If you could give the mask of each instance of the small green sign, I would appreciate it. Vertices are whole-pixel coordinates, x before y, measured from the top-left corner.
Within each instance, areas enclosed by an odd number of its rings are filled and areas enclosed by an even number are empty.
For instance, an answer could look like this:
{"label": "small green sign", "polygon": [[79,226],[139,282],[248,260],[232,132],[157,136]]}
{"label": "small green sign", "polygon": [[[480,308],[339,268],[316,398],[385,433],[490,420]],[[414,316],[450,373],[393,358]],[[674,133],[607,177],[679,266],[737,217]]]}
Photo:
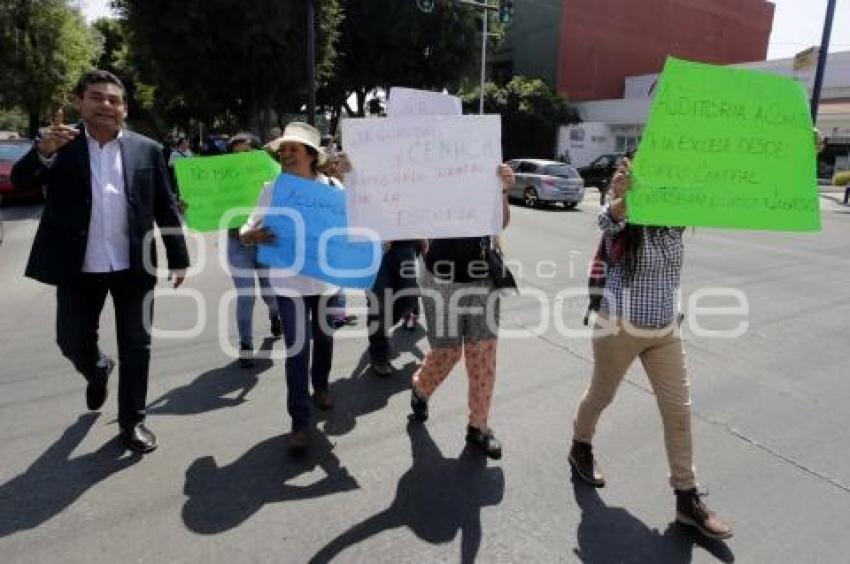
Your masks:
{"label": "small green sign", "polygon": [[236,215],[228,220],[226,225],[222,223],[222,218],[227,211],[239,208],[252,208],[256,206],[257,199],[263,185],[272,180],[280,173],[280,166],[265,151],[253,151],[210,157],[196,157],[176,160],[175,171],[182,199],[187,202],[186,220],[189,227],[198,231],[212,231],[224,228],[241,226],[247,217],[246,212]]}
{"label": "small green sign", "polygon": [[633,185],[627,196],[630,221],[636,224],[672,226],[695,226],[786,231],[816,231],[821,228],[812,123],[805,91],[792,79],[768,73],[695,63],[669,58],[660,79],[648,122],[633,167]]}

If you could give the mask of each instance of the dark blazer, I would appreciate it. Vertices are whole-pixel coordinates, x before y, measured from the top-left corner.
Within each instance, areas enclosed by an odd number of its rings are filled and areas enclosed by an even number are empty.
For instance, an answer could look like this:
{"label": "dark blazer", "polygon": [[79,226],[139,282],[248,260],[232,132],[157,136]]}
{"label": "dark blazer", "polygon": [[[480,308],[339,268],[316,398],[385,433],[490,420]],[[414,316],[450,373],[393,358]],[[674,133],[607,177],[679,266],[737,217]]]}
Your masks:
{"label": "dark blazer", "polygon": [[[11,176],[14,186],[30,186],[39,182],[46,186],[46,201],[25,272],[26,276],[51,285],[62,285],[80,275],[86,250],[92,203],[89,151],[85,133],[80,124],[80,135],[57,152],[53,165],[47,168],[41,161],[35,147],[14,165]],[[146,282],[155,284],[155,273],[146,271],[143,256],[147,254],[150,264],[157,265],[154,237],[145,236],[152,232],[155,223],[161,228],[182,226],[160,146],[146,137],[124,130],[119,142],[123,164],[123,172],[127,202],[130,251],[130,270]],[[183,269],[189,266],[189,258],[184,238],[182,234],[163,236],[169,269]]]}

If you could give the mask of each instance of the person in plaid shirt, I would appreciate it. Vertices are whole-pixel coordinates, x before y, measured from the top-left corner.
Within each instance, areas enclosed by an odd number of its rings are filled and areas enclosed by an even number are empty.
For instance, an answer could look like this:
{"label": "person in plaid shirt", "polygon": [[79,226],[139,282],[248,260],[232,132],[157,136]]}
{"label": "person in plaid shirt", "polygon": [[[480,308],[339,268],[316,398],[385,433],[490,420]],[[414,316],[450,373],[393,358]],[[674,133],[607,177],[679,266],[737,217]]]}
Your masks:
{"label": "person in plaid shirt", "polygon": [[683,255],[683,228],[638,226],[629,223],[625,194],[630,187],[629,160],[625,159],[612,180],[612,201],[600,210],[598,221],[604,237],[606,264],[605,285],[592,339],[594,366],[591,382],[582,399],[575,418],[573,442],[568,460],[578,477],[596,487],[604,487],[604,478],[593,456],[591,444],[597,422],[603,411],[611,402],[627,370],[635,358],[640,358],[657,398],[663,424],[670,474],[670,482],[676,494],[676,521],[694,527],[711,539],[725,539],[732,536],[732,529],[707,508],[697,487],[693,466],[689,382],[686,372],[678,319],[678,298]]}

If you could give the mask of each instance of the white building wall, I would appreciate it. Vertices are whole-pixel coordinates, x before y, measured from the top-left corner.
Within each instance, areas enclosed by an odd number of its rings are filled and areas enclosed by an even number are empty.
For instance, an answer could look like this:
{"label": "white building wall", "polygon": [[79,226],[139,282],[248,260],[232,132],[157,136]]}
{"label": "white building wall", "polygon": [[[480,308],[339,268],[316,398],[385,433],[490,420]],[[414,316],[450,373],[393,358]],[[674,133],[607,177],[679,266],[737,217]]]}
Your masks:
{"label": "white building wall", "polygon": [[[562,126],[558,133],[556,158],[567,152],[574,166],[584,166],[602,154],[621,151],[624,138],[628,142],[639,137],[648,118],[659,73],[628,77],[625,81],[624,99],[584,102],[575,104],[583,123],[570,126]],[[829,53],[822,93],[822,100],[833,100],[850,99],[850,52]],[[850,113],[821,112],[818,117],[818,125],[832,142],[845,141],[845,135],[850,135]],[[759,70],[794,77],[793,58],[740,64],[733,67]]]}
{"label": "white building wall", "polygon": [[601,154],[614,152],[615,137],[609,125],[604,123],[585,122],[568,126],[559,127],[556,157],[566,156],[573,166],[580,167],[588,164],[594,159]]}

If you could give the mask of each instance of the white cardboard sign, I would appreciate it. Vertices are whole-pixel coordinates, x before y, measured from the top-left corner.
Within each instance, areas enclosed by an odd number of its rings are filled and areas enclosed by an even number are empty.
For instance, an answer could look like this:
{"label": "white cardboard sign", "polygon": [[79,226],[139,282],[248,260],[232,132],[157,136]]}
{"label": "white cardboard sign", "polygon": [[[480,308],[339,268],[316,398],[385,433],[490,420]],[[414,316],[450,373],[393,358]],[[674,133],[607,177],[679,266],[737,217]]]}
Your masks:
{"label": "white cardboard sign", "polygon": [[387,114],[390,118],[419,115],[462,115],[462,109],[461,98],[447,94],[401,87],[391,87],[387,110]]}
{"label": "white cardboard sign", "polygon": [[349,119],[343,122],[342,141],[353,167],[346,179],[349,227],[373,229],[384,240],[466,237],[492,235],[501,231],[502,215],[501,187],[497,172],[501,157],[501,119],[499,115],[441,116],[432,115],[389,119]]}

